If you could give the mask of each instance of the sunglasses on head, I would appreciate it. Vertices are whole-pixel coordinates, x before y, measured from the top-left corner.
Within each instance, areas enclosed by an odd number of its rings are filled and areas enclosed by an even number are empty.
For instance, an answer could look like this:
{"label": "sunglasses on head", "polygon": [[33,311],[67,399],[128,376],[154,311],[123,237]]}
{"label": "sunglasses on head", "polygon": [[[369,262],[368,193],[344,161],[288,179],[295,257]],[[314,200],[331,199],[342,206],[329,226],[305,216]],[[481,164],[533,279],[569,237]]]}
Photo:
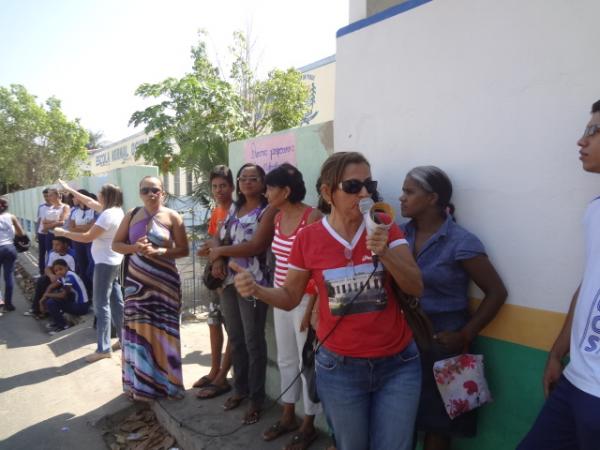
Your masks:
{"label": "sunglasses on head", "polygon": [[361,181],[356,179],[343,180],[339,185],[340,189],[346,193],[351,194],[358,194],[364,186],[367,191],[371,195],[377,192],[377,188],[378,182],[374,180],[370,179],[366,179],[365,181]]}
{"label": "sunglasses on head", "polygon": [[149,194],[150,192],[154,194],[157,194],[161,192],[161,189],[156,187],[143,187],[141,188],[140,189],[140,194],[145,195]]}

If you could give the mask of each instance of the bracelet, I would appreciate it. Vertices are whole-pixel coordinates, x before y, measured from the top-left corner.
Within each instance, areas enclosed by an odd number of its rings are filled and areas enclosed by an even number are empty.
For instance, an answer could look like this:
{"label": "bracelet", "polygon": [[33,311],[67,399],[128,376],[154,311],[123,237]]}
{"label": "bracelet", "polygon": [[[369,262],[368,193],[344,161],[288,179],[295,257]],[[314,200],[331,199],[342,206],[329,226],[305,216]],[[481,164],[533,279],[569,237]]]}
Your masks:
{"label": "bracelet", "polygon": [[166,248],[160,248],[157,253],[158,256],[164,256],[166,254],[167,250]]}

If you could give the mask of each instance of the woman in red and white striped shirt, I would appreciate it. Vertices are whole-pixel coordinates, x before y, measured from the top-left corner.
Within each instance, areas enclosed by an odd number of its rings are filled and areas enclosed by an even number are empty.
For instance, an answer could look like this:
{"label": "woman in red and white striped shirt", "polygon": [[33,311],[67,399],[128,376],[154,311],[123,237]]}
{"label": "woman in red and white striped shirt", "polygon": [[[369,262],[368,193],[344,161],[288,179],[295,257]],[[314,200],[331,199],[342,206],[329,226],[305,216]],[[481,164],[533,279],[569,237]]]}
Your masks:
{"label": "woman in red and white striped shirt", "polygon": [[[267,188],[266,195],[270,206],[280,210],[275,217],[275,231],[271,249],[276,261],[273,284],[275,288],[283,286],[288,270],[288,257],[297,234],[303,227],[320,219],[322,215],[318,210],[303,203],[306,189],[301,172],[290,164],[285,163],[267,174],[265,181]],[[289,312],[275,307],[274,314],[275,332],[282,389],[289,387],[301,368],[302,351],[306,338],[311,314],[317,293],[314,283],[309,283],[301,303]],[[313,403],[308,396],[307,386],[303,376],[302,389],[299,380],[282,396],[283,408],[283,417],[262,434],[265,440],[270,441],[288,432],[298,430],[285,448],[302,443],[306,447],[315,439],[314,416],[322,411],[320,405]],[[295,417],[295,404],[300,398],[302,391],[305,415],[299,430]]]}

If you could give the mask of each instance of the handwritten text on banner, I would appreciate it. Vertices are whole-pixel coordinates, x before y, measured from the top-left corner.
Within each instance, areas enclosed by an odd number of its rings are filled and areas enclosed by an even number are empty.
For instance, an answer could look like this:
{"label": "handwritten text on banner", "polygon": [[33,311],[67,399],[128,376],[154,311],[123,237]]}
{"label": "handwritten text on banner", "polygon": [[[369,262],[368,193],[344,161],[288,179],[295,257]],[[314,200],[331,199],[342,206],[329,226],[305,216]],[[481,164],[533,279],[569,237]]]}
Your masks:
{"label": "handwritten text on banner", "polygon": [[244,143],[244,150],[245,162],[250,162],[261,166],[267,173],[271,170],[286,162],[296,166],[296,141],[295,134],[291,133],[285,133],[285,134],[270,136],[249,140]]}

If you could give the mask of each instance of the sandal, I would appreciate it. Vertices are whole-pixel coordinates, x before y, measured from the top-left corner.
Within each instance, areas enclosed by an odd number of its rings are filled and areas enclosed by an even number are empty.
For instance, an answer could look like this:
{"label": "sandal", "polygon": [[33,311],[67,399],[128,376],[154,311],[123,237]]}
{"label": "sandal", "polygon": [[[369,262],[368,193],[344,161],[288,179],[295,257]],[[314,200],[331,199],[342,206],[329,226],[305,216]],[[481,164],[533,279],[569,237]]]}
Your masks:
{"label": "sandal", "polygon": [[265,441],[271,441],[287,433],[297,430],[299,426],[296,421],[288,426],[284,426],[281,421],[278,421],[270,427],[265,431],[263,432],[262,436]]}
{"label": "sandal", "polygon": [[232,396],[227,399],[223,405],[223,409],[226,411],[232,410],[240,406],[240,404],[244,401],[246,397],[245,396],[241,397]]}
{"label": "sandal", "polygon": [[211,384],[206,385],[197,392],[196,397],[199,399],[211,399],[231,391],[231,385],[227,383],[222,386]]}
{"label": "sandal", "polygon": [[192,388],[202,388],[207,386],[211,384],[213,380],[206,375],[204,376],[203,376],[193,384]]}
{"label": "sandal", "polygon": [[261,410],[255,406],[251,406],[250,408],[244,415],[242,422],[245,425],[250,425],[254,424],[258,422],[260,418]]}
{"label": "sandal", "polygon": [[314,440],[317,439],[318,435],[317,431],[313,429],[313,432],[310,434],[300,431],[294,434],[291,439],[284,448],[284,450],[303,450],[307,449]]}

